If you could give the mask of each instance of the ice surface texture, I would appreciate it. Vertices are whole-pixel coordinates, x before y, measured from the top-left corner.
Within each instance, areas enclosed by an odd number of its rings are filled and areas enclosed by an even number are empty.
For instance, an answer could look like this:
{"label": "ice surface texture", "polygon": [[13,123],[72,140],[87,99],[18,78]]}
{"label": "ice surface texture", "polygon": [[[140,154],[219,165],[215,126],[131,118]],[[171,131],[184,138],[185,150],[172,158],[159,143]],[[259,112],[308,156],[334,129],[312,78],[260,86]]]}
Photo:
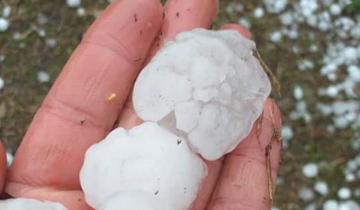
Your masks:
{"label": "ice surface texture", "polygon": [[66,208],[61,205],[61,204],[48,201],[42,201],[31,199],[19,198],[17,199],[12,199],[4,200],[0,201],[0,209],[3,210],[67,210]]}
{"label": "ice surface texture", "polygon": [[84,165],[80,173],[81,184],[85,194],[87,202],[93,207],[100,210],[120,209],[123,210],[187,210],[195,198],[200,184],[203,179],[207,174],[207,170],[206,166],[200,158],[191,151],[184,140],[166,130],[160,127],[155,123],[148,122],[127,131],[122,128],[118,128],[111,132],[104,140],[97,144],[92,146],[86,153]]}
{"label": "ice surface texture", "polygon": [[168,42],[165,46],[151,61],[140,74],[134,86],[133,102],[136,113],[145,121],[151,121],[156,122],[188,140],[192,149],[201,154],[205,159],[215,160],[234,149],[242,139],[248,135],[256,119],[260,116],[265,101],[271,91],[271,84],[259,61],[254,57],[255,43],[232,30],[212,31],[201,29],[197,29],[192,31],[179,34],[174,42]]}

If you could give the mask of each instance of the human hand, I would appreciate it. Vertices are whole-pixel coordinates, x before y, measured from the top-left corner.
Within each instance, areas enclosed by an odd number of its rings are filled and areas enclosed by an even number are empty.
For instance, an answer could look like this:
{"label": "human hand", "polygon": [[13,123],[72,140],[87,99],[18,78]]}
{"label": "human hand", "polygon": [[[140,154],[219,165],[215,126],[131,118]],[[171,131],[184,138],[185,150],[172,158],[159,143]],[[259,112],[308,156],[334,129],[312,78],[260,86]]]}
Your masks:
{"label": "human hand", "polygon": [[[143,64],[158,50],[165,41],[173,38],[180,32],[200,27],[209,28],[216,13],[217,2],[213,0],[170,0],[165,9],[165,16],[163,20],[163,9],[157,0],[123,0],[114,2],[92,26],[70,59],[37,113],[18,151],[8,176],[6,192],[15,197],[25,197],[56,201],[64,204],[70,210],[84,210],[91,209],[86,203],[79,182],[79,173],[83,160],[84,154],[88,147],[102,139],[111,131],[119,115],[120,125],[128,128],[136,125],[139,121],[129,102],[124,105],[134,81]],[[205,181],[193,208],[194,210],[211,209],[269,209],[270,202],[269,177],[274,183],[279,159],[280,144],[276,140],[280,122],[280,114],[273,102],[268,101],[265,106],[264,114],[254,128],[251,134],[230,154],[222,160],[208,163],[209,175]],[[225,25],[223,29],[234,29],[249,37],[250,33],[237,25]],[[273,145],[269,157],[265,157],[266,151],[270,151],[268,145]],[[0,157],[0,164],[4,170],[5,165]],[[272,165],[272,170],[266,167]],[[266,163],[271,159],[271,164]],[[159,30],[161,35],[157,37]]]}

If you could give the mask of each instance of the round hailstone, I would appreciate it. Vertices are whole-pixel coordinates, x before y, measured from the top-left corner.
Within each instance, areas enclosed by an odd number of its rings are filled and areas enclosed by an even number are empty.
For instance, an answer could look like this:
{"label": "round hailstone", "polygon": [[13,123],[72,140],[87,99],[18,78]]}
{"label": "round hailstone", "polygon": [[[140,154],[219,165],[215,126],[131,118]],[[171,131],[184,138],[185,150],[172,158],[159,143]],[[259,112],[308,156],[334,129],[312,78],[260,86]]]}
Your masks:
{"label": "round hailstone", "polygon": [[315,198],[314,192],[310,189],[305,187],[301,189],[298,194],[300,198],[301,199],[306,202],[310,201]]}
{"label": "round hailstone", "polygon": [[50,75],[45,71],[39,71],[37,75],[37,77],[38,81],[42,83],[46,83],[50,81]]}
{"label": "round hailstone", "polygon": [[[134,199],[142,200],[145,204],[149,199],[154,203],[159,203],[163,204],[168,203],[172,206],[171,210],[179,210],[188,209],[195,198],[200,184],[203,179],[207,174],[207,168],[203,161],[191,151],[184,140],[153,123],[148,122],[127,131],[122,128],[118,128],[111,132],[104,140],[90,148],[85,155],[85,161],[80,173],[80,180],[87,202],[93,207],[97,209],[109,209],[113,202],[118,203],[123,197],[119,197],[110,202],[110,199],[122,192],[123,196],[134,195],[126,193],[135,192],[140,192],[139,197]],[[143,209],[138,206],[134,206],[132,210]],[[143,199],[143,194],[146,194],[146,200]]]}
{"label": "round hailstone", "polygon": [[262,18],[263,17],[265,13],[263,8],[261,7],[257,7],[254,11],[254,17],[258,18]]}
{"label": "round hailstone", "polygon": [[338,210],[339,205],[337,201],[335,200],[328,200],[324,202],[323,206],[323,210]]}
{"label": "round hailstone", "polygon": [[317,164],[313,163],[309,163],[305,165],[304,165],[303,169],[303,173],[306,177],[311,178],[316,177],[318,173],[318,168]]}
{"label": "round hailstone", "polygon": [[295,86],[293,93],[295,99],[299,100],[303,99],[304,94],[303,91],[302,87],[300,86]]}
{"label": "round hailstone", "polygon": [[269,11],[271,13],[279,13],[285,9],[287,5],[287,0],[264,0],[265,5],[268,12]]}
{"label": "round hailstone", "polygon": [[80,6],[81,2],[81,0],[66,0],[66,3],[69,7],[74,8]]}
{"label": "round hailstone", "polygon": [[9,26],[9,21],[7,19],[0,17],[0,32],[4,32],[7,31],[7,30]]}
{"label": "round hailstone", "polygon": [[282,33],[280,31],[276,31],[270,34],[270,40],[275,43],[279,43],[282,39]]}
{"label": "round hailstone", "polygon": [[338,210],[360,210],[360,205],[356,202],[352,200],[348,200],[350,201],[346,201],[340,204]]}
{"label": "round hailstone", "polygon": [[168,42],[165,46],[152,60],[139,75],[134,87],[133,102],[136,113],[145,121],[159,122],[163,126],[187,139],[193,150],[199,153],[208,160],[215,160],[234,149],[242,139],[248,135],[255,121],[261,114],[265,100],[269,96],[271,89],[270,81],[258,61],[253,55],[255,48],[255,43],[247,39],[235,31],[229,30],[216,32],[200,29],[179,34],[174,42]]}
{"label": "round hailstone", "polygon": [[4,88],[5,84],[4,80],[0,77],[0,90]]}
{"label": "round hailstone", "polygon": [[346,187],[341,187],[343,188],[339,189],[338,193],[338,197],[341,199],[344,199],[345,200],[350,198],[352,193],[351,194],[351,190],[350,189]]}
{"label": "round hailstone", "polygon": [[332,4],[330,7],[330,13],[333,15],[339,15],[340,14],[342,9],[341,8],[338,4]]}
{"label": "round hailstone", "polygon": [[317,181],[314,187],[315,191],[321,195],[327,195],[329,190],[328,191],[328,186],[326,182],[320,181],[318,183]]}
{"label": "round hailstone", "polygon": [[43,201],[31,199],[17,198],[19,199],[15,199],[1,200],[0,203],[0,209],[3,210],[67,210],[65,207],[58,203],[47,201]]}
{"label": "round hailstone", "polygon": [[289,139],[293,138],[294,134],[293,129],[289,126],[283,126],[281,134],[282,138],[286,141],[291,140]]}
{"label": "round hailstone", "polygon": [[77,9],[77,14],[80,18],[81,17],[85,16],[86,12],[86,10],[82,7],[81,7]]}
{"label": "round hailstone", "polygon": [[3,9],[2,16],[6,18],[8,18],[11,14],[11,7],[9,6],[5,6]]}

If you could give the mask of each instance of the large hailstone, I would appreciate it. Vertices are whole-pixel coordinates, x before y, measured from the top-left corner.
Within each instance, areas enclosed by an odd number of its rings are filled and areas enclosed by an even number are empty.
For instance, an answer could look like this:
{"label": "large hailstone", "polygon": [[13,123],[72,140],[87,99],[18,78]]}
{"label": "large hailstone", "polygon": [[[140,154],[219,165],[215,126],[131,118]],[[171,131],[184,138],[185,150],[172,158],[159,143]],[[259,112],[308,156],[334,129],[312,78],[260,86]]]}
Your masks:
{"label": "large hailstone", "polygon": [[151,61],[140,74],[134,86],[133,102],[136,113],[145,121],[151,121],[156,122],[188,140],[191,148],[209,160],[214,160],[233,150],[243,138],[248,135],[256,119],[260,116],[265,101],[271,91],[271,84],[261,65],[253,53],[255,49],[255,43],[232,30],[218,31],[210,31],[202,29],[197,29],[192,31],[179,34],[174,42],[167,43],[164,47]]}
{"label": "large hailstone", "polygon": [[[207,169],[205,163],[195,154],[191,151],[184,140],[166,130],[160,127],[155,123],[147,122],[128,131],[122,128],[118,128],[113,131],[101,142],[93,146],[86,152],[84,164],[81,170],[80,175],[81,184],[87,201],[91,206],[99,210],[121,209],[126,210],[152,209],[156,210],[160,209],[167,210],[187,210],[196,197],[197,192],[202,180],[207,174]],[[123,208],[112,208],[119,205]]]}
{"label": "large hailstone", "polygon": [[17,199],[12,199],[4,200],[0,201],[0,209],[3,210],[67,210],[65,207],[58,203],[47,201],[43,201],[31,199],[19,198]]}

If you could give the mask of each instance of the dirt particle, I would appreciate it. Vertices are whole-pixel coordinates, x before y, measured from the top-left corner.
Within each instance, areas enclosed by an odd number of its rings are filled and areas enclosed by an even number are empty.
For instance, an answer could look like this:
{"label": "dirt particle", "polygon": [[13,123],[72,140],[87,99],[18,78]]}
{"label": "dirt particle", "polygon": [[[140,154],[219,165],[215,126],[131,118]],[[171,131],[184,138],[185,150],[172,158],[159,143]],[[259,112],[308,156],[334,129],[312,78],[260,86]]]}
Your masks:
{"label": "dirt particle", "polygon": [[107,102],[111,102],[118,96],[114,93],[113,93],[109,95],[106,99]]}
{"label": "dirt particle", "polygon": [[141,58],[138,58],[134,60],[134,62],[138,62],[142,60]]}
{"label": "dirt particle", "polygon": [[81,120],[80,123],[82,126],[85,122],[85,120]]}
{"label": "dirt particle", "polygon": [[154,194],[154,195],[158,195],[159,194],[159,190],[157,190]]}
{"label": "dirt particle", "polygon": [[180,13],[178,11],[176,14],[176,17],[179,17],[180,15]]}
{"label": "dirt particle", "polygon": [[138,22],[138,19],[137,14],[134,14],[134,21],[137,22]]}
{"label": "dirt particle", "polygon": [[177,139],[177,143],[179,146],[182,142],[182,140],[181,139]]}

